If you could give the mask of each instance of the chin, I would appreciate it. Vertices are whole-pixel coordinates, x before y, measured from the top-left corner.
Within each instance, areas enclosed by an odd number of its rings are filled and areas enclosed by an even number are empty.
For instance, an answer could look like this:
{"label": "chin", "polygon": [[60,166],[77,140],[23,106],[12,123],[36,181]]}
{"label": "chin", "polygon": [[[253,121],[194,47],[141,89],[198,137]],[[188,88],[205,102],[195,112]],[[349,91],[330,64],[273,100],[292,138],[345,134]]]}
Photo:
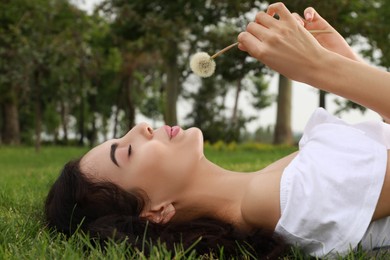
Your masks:
{"label": "chin", "polygon": [[190,128],[186,130],[187,132],[194,136],[192,137],[195,138],[199,140],[203,143],[203,135],[202,131],[199,128],[193,127]]}
{"label": "chin", "polygon": [[204,140],[202,131],[199,128],[193,127],[188,129],[187,128],[186,132],[191,135],[191,140],[193,143],[193,147],[199,149],[199,152],[203,154],[203,148]]}

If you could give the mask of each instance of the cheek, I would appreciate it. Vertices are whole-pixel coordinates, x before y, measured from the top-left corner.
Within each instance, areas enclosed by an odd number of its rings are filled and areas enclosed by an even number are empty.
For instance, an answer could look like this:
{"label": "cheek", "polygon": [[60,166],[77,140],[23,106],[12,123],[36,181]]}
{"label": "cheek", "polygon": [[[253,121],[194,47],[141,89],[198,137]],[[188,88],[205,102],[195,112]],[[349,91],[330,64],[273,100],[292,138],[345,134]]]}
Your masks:
{"label": "cheek", "polygon": [[154,178],[158,178],[164,170],[164,162],[165,160],[164,155],[167,153],[164,153],[164,147],[160,144],[146,144],[140,149],[139,149],[132,154],[129,163],[133,176],[137,181],[137,182],[148,183],[150,184]]}
{"label": "cheek", "polygon": [[196,139],[190,139],[183,142],[168,144],[168,145],[153,141],[143,145],[142,149],[134,150],[129,162],[129,172],[131,172],[131,177],[129,181],[132,186],[143,189],[150,195],[177,191],[185,185],[186,181],[196,167],[196,165],[202,153],[202,149],[199,149],[199,144],[195,143]]}

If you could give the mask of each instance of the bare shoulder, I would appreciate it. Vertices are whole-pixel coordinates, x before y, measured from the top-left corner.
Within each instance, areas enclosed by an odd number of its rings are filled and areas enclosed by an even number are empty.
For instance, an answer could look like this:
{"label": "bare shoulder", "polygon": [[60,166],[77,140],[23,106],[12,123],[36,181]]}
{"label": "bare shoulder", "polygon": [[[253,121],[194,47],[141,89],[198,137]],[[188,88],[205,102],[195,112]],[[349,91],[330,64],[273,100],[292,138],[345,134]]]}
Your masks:
{"label": "bare shoulder", "polygon": [[280,182],[282,174],[285,168],[297,154],[293,153],[270,165],[261,171],[252,179],[247,188],[241,204],[241,211],[243,220],[250,226],[259,228],[274,229],[281,215],[280,208]]}
{"label": "bare shoulder", "polygon": [[298,153],[298,151],[295,152],[290,154],[278,160],[264,168],[262,171],[267,171],[280,170],[284,170],[284,168],[286,168],[291,161],[295,158]]}

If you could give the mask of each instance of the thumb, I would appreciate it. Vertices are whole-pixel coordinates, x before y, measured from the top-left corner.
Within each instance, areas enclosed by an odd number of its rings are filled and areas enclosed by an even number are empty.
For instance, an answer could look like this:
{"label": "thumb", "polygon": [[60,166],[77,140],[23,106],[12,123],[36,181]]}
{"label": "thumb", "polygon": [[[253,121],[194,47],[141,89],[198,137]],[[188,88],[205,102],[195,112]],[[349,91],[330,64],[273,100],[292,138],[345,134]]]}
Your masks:
{"label": "thumb", "polygon": [[322,18],[318,12],[312,7],[309,7],[304,10],[304,13],[305,23],[308,25],[312,24],[311,25],[310,27],[314,26],[317,27],[312,29],[321,29],[332,28],[332,27],[326,20]]}
{"label": "thumb", "polygon": [[310,7],[309,7],[305,9],[304,12],[304,16],[307,22],[311,22],[313,21],[315,16],[317,13],[314,8]]}

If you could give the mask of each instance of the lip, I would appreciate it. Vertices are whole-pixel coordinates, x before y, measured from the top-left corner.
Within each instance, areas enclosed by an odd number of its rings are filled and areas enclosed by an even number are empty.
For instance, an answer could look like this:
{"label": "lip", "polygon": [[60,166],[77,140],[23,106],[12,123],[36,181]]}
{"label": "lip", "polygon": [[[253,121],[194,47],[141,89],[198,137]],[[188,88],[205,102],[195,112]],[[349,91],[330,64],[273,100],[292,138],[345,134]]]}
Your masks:
{"label": "lip", "polygon": [[180,132],[181,128],[178,126],[173,126],[171,129],[171,139],[173,138]]}
{"label": "lip", "polygon": [[177,136],[181,129],[179,126],[175,126],[171,127],[167,125],[165,125],[164,128],[167,133],[167,134],[171,140],[173,138],[176,136]]}

